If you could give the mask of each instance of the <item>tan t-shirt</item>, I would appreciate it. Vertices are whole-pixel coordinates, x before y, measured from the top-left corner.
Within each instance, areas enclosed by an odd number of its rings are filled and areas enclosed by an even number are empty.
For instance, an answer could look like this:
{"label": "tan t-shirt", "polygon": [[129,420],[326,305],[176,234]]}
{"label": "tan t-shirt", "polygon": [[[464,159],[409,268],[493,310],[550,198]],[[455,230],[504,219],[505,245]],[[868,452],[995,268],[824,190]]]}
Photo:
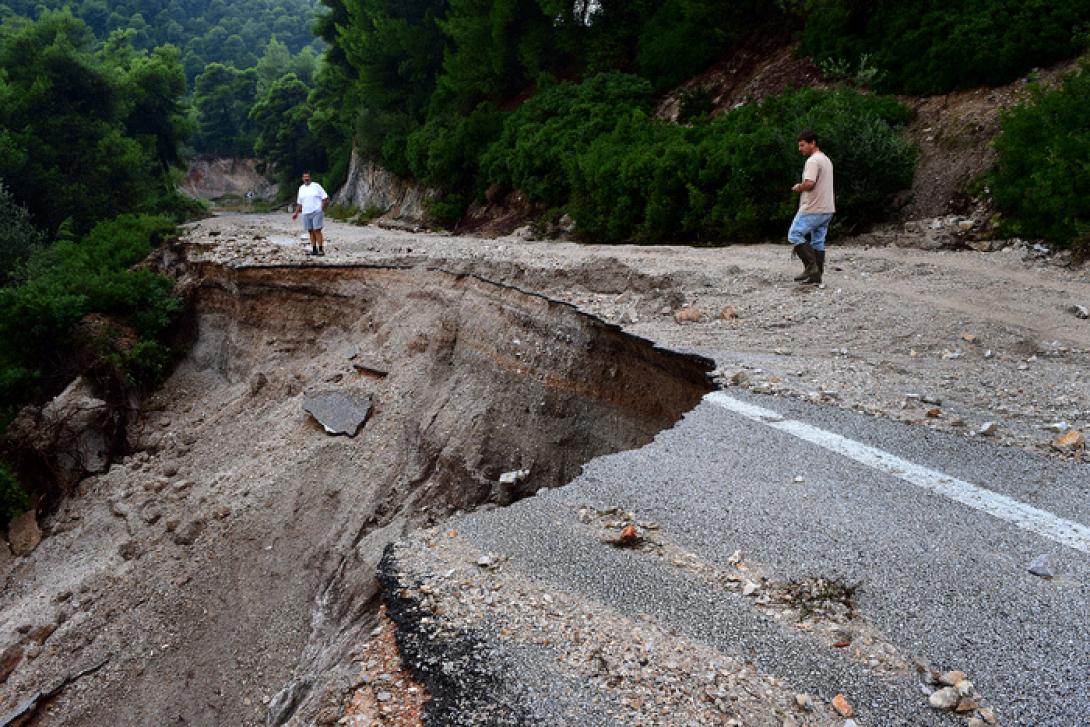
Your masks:
{"label": "tan t-shirt", "polygon": [[806,213],[835,213],[834,188],[834,177],[832,161],[822,152],[818,151],[808,157],[805,163],[803,175],[803,180],[812,180],[816,183],[812,190],[801,192],[799,211]]}

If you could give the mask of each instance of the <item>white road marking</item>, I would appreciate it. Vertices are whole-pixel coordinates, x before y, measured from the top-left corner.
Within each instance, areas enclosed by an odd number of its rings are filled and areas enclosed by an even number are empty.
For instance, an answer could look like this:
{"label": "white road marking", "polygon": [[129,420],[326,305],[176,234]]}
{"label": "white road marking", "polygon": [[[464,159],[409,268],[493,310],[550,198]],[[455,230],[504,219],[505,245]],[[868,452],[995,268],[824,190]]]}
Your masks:
{"label": "white road marking", "polygon": [[927,467],[906,460],[884,451],[800,421],[788,419],[777,413],[732,397],[722,392],[713,392],[705,397],[709,402],[757,422],[792,435],[862,464],[892,475],[904,481],[956,501],[1033,533],[1084,553],[1090,554],[1090,527],[1062,518],[1009,497]]}

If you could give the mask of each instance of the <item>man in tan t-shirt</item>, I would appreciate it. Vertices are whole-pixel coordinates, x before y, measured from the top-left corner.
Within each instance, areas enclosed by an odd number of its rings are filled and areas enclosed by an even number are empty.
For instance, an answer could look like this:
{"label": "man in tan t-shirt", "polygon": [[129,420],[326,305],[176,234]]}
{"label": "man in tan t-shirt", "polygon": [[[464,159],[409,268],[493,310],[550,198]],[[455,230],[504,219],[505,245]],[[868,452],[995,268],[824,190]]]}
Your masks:
{"label": "man in tan t-shirt", "polygon": [[804,168],[802,181],[792,187],[792,191],[800,194],[799,208],[788,233],[788,240],[794,246],[793,250],[803,262],[805,267],[803,273],[795,277],[796,281],[821,284],[824,266],[825,243],[828,227],[835,213],[833,162],[818,148],[816,133],[808,130],[801,133],[798,138],[798,151],[807,158]]}

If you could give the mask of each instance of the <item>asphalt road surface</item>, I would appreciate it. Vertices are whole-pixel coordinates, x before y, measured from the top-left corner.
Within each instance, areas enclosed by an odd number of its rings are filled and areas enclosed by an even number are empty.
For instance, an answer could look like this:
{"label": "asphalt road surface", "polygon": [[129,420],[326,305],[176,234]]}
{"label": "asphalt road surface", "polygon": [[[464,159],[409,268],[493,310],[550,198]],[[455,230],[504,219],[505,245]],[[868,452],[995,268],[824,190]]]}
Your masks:
{"label": "asphalt road surface", "polygon": [[[769,577],[780,582],[822,577],[861,585],[857,593],[858,614],[909,658],[922,658],[937,669],[962,669],[1007,725],[1090,726],[1090,467],[894,422],[775,397],[716,392],[647,447],[593,460],[573,483],[503,509],[468,516],[453,526],[480,549],[510,556],[506,566],[563,591],[610,604],[625,614],[645,614],[692,639],[747,657],[762,671],[782,676],[798,689],[829,697],[838,691],[848,695],[863,725],[965,724],[964,719],[929,710],[914,674],[881,679],[847,657],[767,618],[740,596],[711,598],[695,580],[620,550],[603,549],[570,515],[574,509],[619,507],[658,524],[671,540],[709,562],[723,564],[739,549]],[[1057,576],[1044,579],[1028,571],[1030,561],[1050,554]],[[584,724],[599,723],[589,712]]]}

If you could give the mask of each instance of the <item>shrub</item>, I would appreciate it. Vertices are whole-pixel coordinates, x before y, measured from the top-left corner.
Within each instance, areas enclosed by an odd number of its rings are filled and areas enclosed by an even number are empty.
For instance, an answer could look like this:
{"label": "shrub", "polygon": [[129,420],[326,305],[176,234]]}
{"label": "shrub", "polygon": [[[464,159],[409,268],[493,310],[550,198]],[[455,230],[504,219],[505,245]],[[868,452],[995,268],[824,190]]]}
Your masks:
{"label": "shrub", "polygon": [[181,303],[172,296],[172,281],[147,269],[129,269],[174,229],[166,218],[137,215],[124,215],[98,224],[78,242],[65,239],[34,253],[27,264],[27,277],[21,284],[0,289],[0,409],[7,411],[63,385],[73,372],[75,343],[71,337],[76,324],[91,312],[113,317],[131,326],[139,339],[121,363],[134,382],[150,383],[165,370],[157,350],[149,345],[162,336],[181,309]]}
{"label": "shrub", "polygon": [[1090,242],[1090,121],[1086,114],[1090,104],[1090,64],[1083,64],[1078,70],[1065,78],[1060,88],[1053,90],[1034,87],[1029,101],[1003,114],[1000,133],[995,142],[999,162],[987,178],[996,206],[1006,215],[1004,226],[1009,234],[1045,238],[1057,244],[1087,246]]}
{"label": "shrub", "polygon": [[803,161],[797,152],[796,133],[804,128],[813,128],[836,167],[838,221],[853,228],[884,216],[890,196],[911,184],[916,153],[895,131],[908,119],[909,111],[892,99],[846,90],[831,92],[806,89],[787,93],[686,128],[655,120],[638,111],[631,114],[607,134],[594,141],[571,168],[571,211],[583,236],[600,241],[684,239],[711,242],[752,239],[782,234],[798,203],[788,190],[800,175]]}
{"label": "shrub", "polygon": [[502,134],[488,148],[481,161],[483,173],[488,183],[522,191],[532,200],[552,206],[563,205],[569,198],[568,165],[597,137],[613,129],[619,120],[636,109],[650,111],[651,89],[649,82],[634,76],[617,73],[596,75],[579,84],[567,83],[557,85],[540,92],[504,119]]}
{"label": "shrub", "polygon": [[1076,56],[1087,45],[1085,3],[1078,0],[906,0],[863,3],[856,0],[818,0],[811,5],[802,34],[801,51],[814,57],[823,68],[839,68],[847,74],[857,59],[869,59],[860,63],[861,72],[871,62],[880,74],[871,79],[880,90],[922,94],[941,93],[960,88],[1007,83],[1038,66]]}

